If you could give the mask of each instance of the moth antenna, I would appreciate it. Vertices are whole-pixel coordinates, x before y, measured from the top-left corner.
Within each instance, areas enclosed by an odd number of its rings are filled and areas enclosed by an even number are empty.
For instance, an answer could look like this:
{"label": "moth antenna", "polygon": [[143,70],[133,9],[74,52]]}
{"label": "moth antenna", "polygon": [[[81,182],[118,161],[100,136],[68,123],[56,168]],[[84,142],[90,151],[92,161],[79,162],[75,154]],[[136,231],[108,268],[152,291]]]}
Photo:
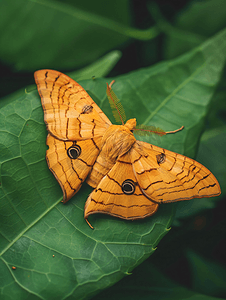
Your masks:
{"label": "moth antenna", "polygon": [[143,136],[147,135],[156,134],[160,136],[167,135],[165,134],[175,133],[182,130],[185,127],[183,126],[177,130],[171,131],[165,132],[165,131],[158,127],[157,129],[155,126],[142,125],[141,123],[141,125],[137,125],[135,129],[132,129],[136,131],[135,134],[140,135],[138,136]]}
{"label": "moth antenna", "polygon": [[109,85],[110,90],[111,89],[113,84],[115,83],[115,79],[114,81],[113,79]]}
{"label": "moth antenna", "polygon": [[88,220],[86,217],[85,219],[87,223],[91,229],[95,229],[94,228]]}
{"label": "moth antenna", "polygon": [[184,126],[180,126],[182,127],[178,129],[177,130],[165,132],[165,134],[168,134],[175,133],[184,129]]}
{"label": "moth antenna", "polygon": [[117,122],[121,122],[124,126],[124,122],[126,119],[126,117],[124,109],[120,101],[117,97],[113,91],[111,87],[115,81],[114,80],[109,84],[109,86],[107,82],[107,88],[106,92],[112,111],[113,115],[116,121]]}
{"label": "moth antenna", "polygon": [[160,136],[162,136],[166,134],[165,131],[158,127],[158,128],[154,126],[145,125],[141,124],[142,125],[138,125],[132,130],[137,131],[134,133],[140,136],[145,136],[149,135],[156,134]]}

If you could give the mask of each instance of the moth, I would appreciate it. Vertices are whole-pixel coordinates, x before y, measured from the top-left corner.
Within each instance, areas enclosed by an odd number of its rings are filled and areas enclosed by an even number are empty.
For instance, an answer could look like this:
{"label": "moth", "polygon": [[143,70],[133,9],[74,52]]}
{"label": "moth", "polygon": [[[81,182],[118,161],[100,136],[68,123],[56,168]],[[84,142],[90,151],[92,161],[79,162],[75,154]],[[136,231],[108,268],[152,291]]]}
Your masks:
{"label": "moth", "polygon": [[91,214],[102,213],[128,220],[140,219],[153,215],[157,211],[159,204],[191,199],[216,196],[221,193],[218,181],[210,171],[198,162],[187,157],[145,142],[136,140],[133,133],[136,127],[136,119],[131,119],[121,125],[113,125],[107,117],[82,87],[76,82],[67,76],[57,71],[47,69],[36,71],[34,75],[44,112],[44,119],[48,132],[46,143],[49,148],[46,153],[46,158],[49,168],[56,178],[62,189],[64,203],[77,193],[85,180],[94,189],[86,201],[84,212],[84,217],[89,225],[93,228],[87,219]]}

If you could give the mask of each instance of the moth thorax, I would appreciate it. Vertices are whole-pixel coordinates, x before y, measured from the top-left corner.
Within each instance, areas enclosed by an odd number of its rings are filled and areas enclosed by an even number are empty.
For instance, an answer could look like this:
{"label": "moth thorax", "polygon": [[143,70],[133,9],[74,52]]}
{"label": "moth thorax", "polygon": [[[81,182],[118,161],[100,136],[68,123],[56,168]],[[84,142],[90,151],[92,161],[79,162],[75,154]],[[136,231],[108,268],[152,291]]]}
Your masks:
{"label": "moth thorax", "polygon": [[109,159],[114,161],[119,155],[123,155],[129,151],[136,140],[133,134],[127,126],[123,125],[111,125],[106,131],[103,137],[103,142],[102,151],[103,155]]}

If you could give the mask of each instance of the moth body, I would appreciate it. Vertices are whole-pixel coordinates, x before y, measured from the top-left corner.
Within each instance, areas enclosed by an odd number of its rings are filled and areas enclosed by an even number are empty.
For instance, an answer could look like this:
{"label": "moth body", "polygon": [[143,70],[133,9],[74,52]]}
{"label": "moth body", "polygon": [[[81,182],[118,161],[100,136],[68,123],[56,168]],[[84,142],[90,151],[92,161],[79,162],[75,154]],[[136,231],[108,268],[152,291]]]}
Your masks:
{"label": "moth body", "polygon": [[136,125],[136,119],[129,119],[125,125],[112,125],[108,128],[104,134],[102,139],[100,152],[94,165],[93,166],[92,170],[87,179],[87,183],[94,188],[97,186],[100,181],[109,171],[115,163],[117,159],[120,155],[123,155],[129,151],[132,147],[136,140],[132,132]]}
{"label": "moth body", "polygon": [[[114,162],[119,155],[122,155],[128,152],[136,141],[136,140],[131,130],[136,127],[136,119],[132,119],[128,121],[125,125],[112,125],[108,128],[103,136],[102,141],[102,146],[100,154],[101,154],[107,158],[105,159],[109,159]],[[133,121],[133,124],[131,124],[131,120]]]}

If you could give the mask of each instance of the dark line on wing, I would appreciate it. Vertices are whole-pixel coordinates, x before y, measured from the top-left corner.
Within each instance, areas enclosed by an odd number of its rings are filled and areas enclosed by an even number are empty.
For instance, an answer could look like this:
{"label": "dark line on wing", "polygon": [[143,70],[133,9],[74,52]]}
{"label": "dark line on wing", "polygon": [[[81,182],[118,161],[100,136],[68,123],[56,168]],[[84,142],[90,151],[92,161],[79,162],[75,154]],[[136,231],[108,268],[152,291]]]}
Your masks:
{"label": "dark line on wing", "polygon": [[[78,174],[73,165],[73,161],[71,160],[70,159],[71,163],[71,166],[73,170],[82,184],[83,180],[84,182],[84,179],[80,178]],[[65,147],[65,151],[67,151],[66,143],[64,142]],[[66,173],[65,174],[66,176]]]}
{"label": "dark line on wing", "polygon": [[[113,202],[114,203],[106,203],[106,204],[102,201],[96,201],[95,199],[91,198],[91,201],[95,202],[96,204],[100,204],[104,206],[107,206],[112,205],[125,208],[140,207],[150,207],[150,205],[143,204],[141,205],[133,204],[135,205],[126,206],[121,204],[117,204]],[[142,195],[143,197],[143,194],[142,194],[138,195],[138,196]]]}
{"label": "dark line on wing", "polygon": [[214,184],[202,187],[203,188],[199,189],[199,192],[204,189],[206,189],[214,187],[216,184],[215,182]]}
{"label": "dark line on wing", "polygon": [[[190,178],[187,180],[183,181],[183,185],[185,183],[187,183],[193,180],[197,174],[198,174],[201,169],[200,169],[195,173],[194,173],[192,178]],[[190,168],[189,170],[189,174],[185,177],[189,177],[187,176],[190,175]]]}
{"label": "dark line on wing", "polygon": [[143,155],[140,155],[140,157],[134,160],[132,163],[134,163],[140,160]]}
{"label": "dark line on wing", "polygon": [[[58,94],[61,90],[62,89],[66,86],[70,84],[69,80],[68,82],[67,82],[63,84],[59,87],[58,92]],[[64,89],[62,96],[63,97],[68,89],[71,89],[71,87],[67,87],[69,88]]]}
{"label": "dark line on wing", "polygon": [[96,148],[100,151],[100,150],[96,143],[95,142],[95,141],[92,137],[91,140]]}
{"label": "dark line on wing", "polygon": [[[52,94],[57,80],[59,79],[60,75],[60,73],[55,79],[53,82],[52,86],[52,90],[50,92],[50,96],[52,100]],[[59,106],[59,103],[58,104]]]}
{"label": "dark line on wing", "polygon": [[[171,171],[175,165],[177,160],[176,159],[175,157],[171,157],[174,159],[174,162],[171,167],[168,171]],[[175,152],[176,156],[178,155],[176,154]]]}
{"label": "dark line on wing", "polygon": [[[177,173],[176,176],[177,176],[183,173],[184,172],[185,164],[185,160],[183,160],[183,164],[181,168],[182,168],[181,172]],[[180,178],[179,180],[181,180]]]}
{"label": "dark line on wing", "polygon": [[[109,174],[106,174],[106,175],[109,179],[113,181],[121,187],[120,183],[118,182],[114,179],[109,176]],[[123,192],[122,194],[124,194]]]}
{"label": "dark line on wing", "polygon": [[92,129],[92,134],[94,137],[94,132],[96,125],[95,120],[93,118],[92,122],[94,125]]}
{"label": "dark line on wing", "polygon": [[69,118],[67,118],[66,127],[66,135],[67,139],[69,139],[68,136],[68,132],[69,122]]}
{"label": "dark line on wing", "polygon": [[[165,181],[165,184],[170,184],[176,182],[176,181],[180,181],[177,178],[175,180],[168,182]],[[169,187],[169,188],[173,188],[173,187]],[[181,184],[182,185],[182,184]],[[174,186],[175,187],[175,186]]]}
{"label": "dark line on wing", "polygon": [[44,80],[46,88],[47,89],[48,89],[47,82],[46,80],[48,76],[48,70],[45,74],[45,79]]}
{"label": "dark line on wing", "polygon": [[[67,87],[69,88],[64,89],[64,91],[61,97],[62,99],[62,104],[64,104],[64,99],[65,95],[68,90],[71,90],[72,87]],[[60,95],[60,89],[64,86],[69,84],[71,82],[66,83],[65,85],[61,86],[58,92]],[[67,98],[68,100],[68,97]]]}
{"label": "dark line on wing", "polygon": [[139,175],[141,175],[147,172],[151,172],[152,171],[157,170],[157,168],[150,168],[152,169],[141,171],[143,172],[135,172]]}
{"label": "dark line on wing", "polygon": [[79,118],[77,118],[77,119],[79,123],[79,128],[78,132],[80,137],[82,138],[81,131],[81,122]]}
{"label": "dark line on wing", "polygon": [[[173,187],[162,187],[158,189],[153,191],[150,195],[151,195],[160,190],[165,190],[163,189],[169,190],[174,188],[183,186],[183,184],[178,184],[180,185],[171,186]],[[163,181],[158,181],[150,183],[146,188],[141,188],[144,190],[146,190],[151,186],[156,183],[163,182],[166,184],[170,184],[177,181],[177,179],[169,182],[166,182],[162,180]],[[171,193],[173,192],[168,192]]]}
{"label": "dark line on wing", "polygon": [[164,182],[163,180],[157,180],[159,181],[152,182],[151,185]]}
{"label": "dark line on wing", "polygon": [[80,158],[77,158],[77,160],[79,160],[84,163],[87,167],[92,167],[94,165],[89,165],[87,162]]}
{"label": "dark line on wing", "polygon": [[[96,192],[99,191],[101,191],[103,193],[109,194],[112,195],[116,195],[121,196],[119,195],[128,196],[132,196],[130,195],[124,194],[123,192],[121,193],[112,193],[108,191],[104,191],[100,188],[96,189]],[[133,194],[133,196],[143,196],[143,194],[141,193],[139,194]]]}
{"label": "dark line on wing", "polygon": [[124,164],[126,164],[133,165],[131,164],[133,163],[129,162],[122,161],[118,159],[117,162]]}
{"label": "dark line on wing", "polygon": [[[68,139],[68,131],[69,117],[68,119],[67,114],[70,108],[70,98],[72,94],[73,96],[73,93],[72,93],[68,96],[67,100],[68,98],[67,105],[67,109],[65,111],[65,118],[67,118],[66,135]],[[70,83],[69,81],[67,84]],[[63,102],[64,104],[64,99]],[[62,98],[63,100],[63,97]]]}
{"label": "dark line on wing", "polygon": [[[181,190],[176,191],[168,192],[169,194],[172,193],[177,193],[183,191],[191,190],[195,188],[199,182],[200,182],[208,177],[211,173],[207,174],[209,175],[204,176],[204,177],[199,179],[195,184],[194,186],[187,188],[185,188]],[[157,196],[161,196],[168,193],[164,193]],[[200,189],[199,188],[198,194],[201,189],[204,189],[202,188]],[[194,197],[195,199],[195,194]]]}
{"label": "dark line on wing", "polygon": [[[191,178],[188,180],[183,181],[183,185],[185,183],[187,183],[193,180],[198,173],[203,169],[200,168],[198,169],[196,173],[189,168],[192,166],[193,166],[193,164],[189,166],[187,175],[186,175],[178,180],[181,180],[181,182],[184,178],[189,177],[191,171],[192,172],[194,173],[192,178]],[[199,168],[197,167],[195,166],[196,167],[192,169],[194,170],[195,168]]]}
{"label": "dark line on wing", "polygon": [[[59,78],[61,75],[60,73],[57,77],[56,76],[52,84],[52,90],[50,92],[50,97],[52,106],[54,113],[55,118],[56,116],[55,117],[56,113],[53,103],[53,99],[52,94],[53,93],[56,82]],[[59,101],[57,102],[58,108],[58,118],[60,119],[60,107]],[[54,123],[55,127],[55,132],[57,131],[56,126],[57,122]],[[60,120],[60,124],[61,124],[61,120]]]}
{"label": "dark line on wing", "polygon": [[82,182],[85,180],[81,178],[80,178],[78,174],[73,165],[72,159],[71,161],[71,165],[73,170],[76,174],[79,180]]}
{"label": "dark line on wing", "polygon": [[[65,175],[66,179],[66,181],[71,189],[72,190],[75,192],[76,192],[76,189],[73,188],[68,180],[66,173],[63,166],[60,162],[58,154],[56,147],[56,143],[54,142],[55,147],[55,151],[57,158],[57,163],[61,166],[62,170]],[[62,182],[60,181],[58,176],[56,176],[61,183],[62,185]],[[65,147],[66,150],[66,143],[64,143]],[[64,192],[66,193],[66,191],[64,188]],[[56,174],[55,171],[54,174]]]}

